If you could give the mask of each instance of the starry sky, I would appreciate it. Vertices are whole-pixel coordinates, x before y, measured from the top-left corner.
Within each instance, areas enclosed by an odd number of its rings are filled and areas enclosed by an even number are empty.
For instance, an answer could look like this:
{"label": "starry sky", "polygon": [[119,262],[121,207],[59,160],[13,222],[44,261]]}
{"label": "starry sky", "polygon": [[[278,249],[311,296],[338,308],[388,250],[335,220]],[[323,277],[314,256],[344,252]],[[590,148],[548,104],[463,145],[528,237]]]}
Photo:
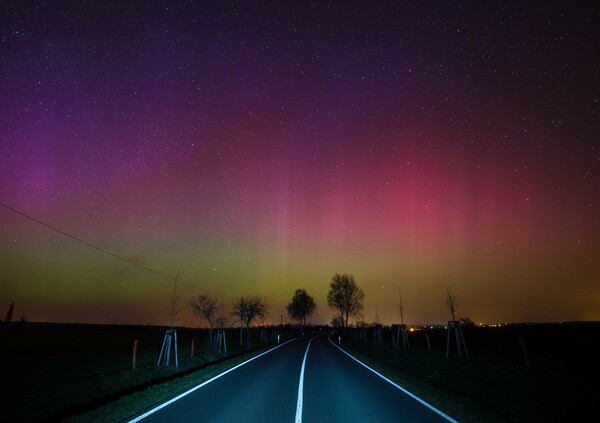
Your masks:
{"label": "starry sky", "polygon": [[[442,323],[450,318],[443,301],[447,287],[458,294],[458,314],[480,322],[600,320],[600,13],[587,2],[508,1],[488,2],[222,2],[108,1],[38,2],[0,1],[0,202],[125,259],[181,281],[179,325],[200,325],[183,302],[204,290],[219,294],[227,310],[236,296],[263,295],[272,306],[268,322],[278,322],[295,290],[304,287],[319,305],[313,323],[329,323],[332,315],[325,301],[332,274],[351,272],[366,295],[362,321],[398,322],[398,288],[402,289],[406,323]],[[67,237],[0,206],[0,317],[14,300],[16,313],[34,321],[165,324],[173,283]]]}

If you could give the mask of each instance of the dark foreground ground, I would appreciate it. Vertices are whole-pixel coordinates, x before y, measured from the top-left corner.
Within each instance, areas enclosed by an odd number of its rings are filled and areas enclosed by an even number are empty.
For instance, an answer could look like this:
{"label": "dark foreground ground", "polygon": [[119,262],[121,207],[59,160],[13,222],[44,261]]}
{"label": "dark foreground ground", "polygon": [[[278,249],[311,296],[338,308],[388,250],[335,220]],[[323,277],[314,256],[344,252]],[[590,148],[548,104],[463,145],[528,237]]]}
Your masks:
{"label": "dark foreground ground", "polygon": [[[179,368],[175,370],[173,358],[170,367],[157,367],[156,363],[166,328],[154,327],[17,323],[0,326],[0,422],[55,421],[89,410],[150,386],[175,379],[190,373],[211,363],[217,363],[245,352],[247,348],[239,346],[239,329],[227,330],[228,356],[210,352],[207,341],[208,332],[204,330],[178,328],[178,346]],[[267,342],[260,342],[260,333],[257,329],[252,332],[251,349],[272,343],[273,335],[278,330],[268,328],[266,332]],[[132,356],[133,342],[138,339],[137,370],[132,370]],[[191,358],[191,340],[195,341],[195,356]],[[288,337],[295,334],[289,330],[284,334]]]}
{"label": "dark foreground ground", "polygon": [[[446,358],[447,332],[443,329],[409,332],[410,348],[406,350],[393,348],[391,331],[383,331],[383,346],[373,343],[373,329],[367,329],[367,340],[359,340],[358,333],[347,333],[345,347],[378,368],[407,388],[448,412],[463,423],[478,422],[598,422],[597,406],[600,402],[600,329],[600,323],[558,323],[554,324],[512,325],[494,328],[465,327],[464,332],[470,359],[458,359],[454,339],[451,339],[450,357]],[[523,339],[529,356],[530,369],[526,367],[519,336]],[[425,334],[429,335],[432,351],[428,352]]]}
{"label": "dark foreground ground", "polygon": [[[342,346],[410,391],[462,422],[531,422],[596,421],[594,410],[600,399],[598,358],[600,354],[600,323],[507,326],[499,328],[466,328],[464,333],[471,358],[458,360],[453,343],[450,358],[446,358],[446,332],[442,329],[421,330],[409,333],[410,350],[395,349],[391,343],[392,331],[383,329],[383,345],[373,343],[373,329],[366,329],[367,340],[361,340],[350,331],[342,339]],[[125,399],[133,393],[148,392],[147,386],[166,387],[144,405],[139,403],[140,410],[186,389],[183,385],[165,381],[189,378],[197,380],[197,369],[220,357],[208,353],[205,342],[206,331],[179,329],[180,370],[156,367],[156,360],[164,334],[164,328],[77,325],[14,324],[0,326],[0,420],[13,422],[58,419],[80,414],[106,404],[104,416],[111,422],[112,401]],[[239,331],[231,330],[227,337],[230,355],[243,352],[239,345]],[[139,339],[138,369],[130,369],[133,339]],[[528,351],[531,368],[526,369],[518,338],[520,334],[524,340]],[[297,390],[298,376],[296,370],[288,376],[293,390]],[[215,374],[230,366],[227,360],[211,371]],[[191,339],[196,341],[196,355],[190,359]],[[259,331],[253,334],[252,346],[259,347]],[[426,332],[430,337],[432,352],[427,351]],[[134,401],[133,410],[125,416],[135,414],[139,404]],[[267,329],[267,342],[272,340],[272,333]],[[307,376],[314,370],[307,366]],[[245,356],[229,360],[246,360]],[[80,421],[89,421],[84,415]]]}

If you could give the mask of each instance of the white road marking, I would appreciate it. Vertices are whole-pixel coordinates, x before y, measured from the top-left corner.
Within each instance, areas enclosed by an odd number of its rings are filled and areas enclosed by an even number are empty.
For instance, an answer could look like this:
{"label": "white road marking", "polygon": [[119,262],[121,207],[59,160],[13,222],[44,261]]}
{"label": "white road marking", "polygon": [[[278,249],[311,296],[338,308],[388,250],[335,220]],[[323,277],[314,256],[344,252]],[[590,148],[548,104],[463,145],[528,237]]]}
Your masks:
{"label": "white road marking", "polygon": [[299,383],[298,394],[297,406],[295,420],[296,423],[301,423],[302,421],[303,394],[303,386],[305,367],[307,357],[311,342],[316,337],[312,337],[307,346],[303,360],[301,368]]}
{"label": "white road marking", "polygon": [[129,423],[134,423],[139,421],[158,411],[163,408],[184,397],[202,387],[248,363],[285,345],[299,338],[297,338],[285,342],[248,360],[235,366],[228,370],[200,384],[177,396],[161,404],[139,416],[138,416],[131,420],[129,420]]}
{"label": "white road marking", "polygon": [[459,423],[455,420],[441,411],[426,402],[389,379],[368,366],[360,361],[338,346],[328,338],[330,343],[352,359],[364,367],[383,379],[412,398],[419,402],[428,408],[447,420],[452,423]]}

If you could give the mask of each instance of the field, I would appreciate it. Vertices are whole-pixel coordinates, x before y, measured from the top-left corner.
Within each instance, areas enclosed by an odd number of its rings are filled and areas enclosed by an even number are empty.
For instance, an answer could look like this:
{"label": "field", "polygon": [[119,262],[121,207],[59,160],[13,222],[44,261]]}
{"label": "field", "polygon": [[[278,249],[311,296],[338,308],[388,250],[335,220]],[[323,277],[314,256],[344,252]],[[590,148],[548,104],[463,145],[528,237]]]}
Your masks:
{"label": "field", "polygon": [[[465,327],[464,334],[470,358],[458,359],[455,342],[451,339],[450,357],[446,358],[447,331],[443,329],[432,329],[409,332],[410,348],[406,350],[393,348],[391,330],[383,330],[384,345],[373,343],[373,329],[367,329],[367,340],[359,341],[357,336],[350,332],[344,339],[343,344],[349,351],[410,391],[450,414],[461,422],[580,422],[595,421],[595,408],[600,400],[600,389],[597,383],[600,378],[598,359],[600,355],[600,324],[596,323],[574,324],[512,325],[493,328]],[[529,355],[530,369],[526,368],[524,357],[518,338],[521,334]],[[430,337],[431,353],[427,348],[425,333]]]}
{"label": "field", "polygon": [[[87,411],[153,385],[170,381],[191,373],[209,363],[215,363],[240,354],[245,350],[239,346],[239,329],[227,330],[228,356],[224,357],[209,352],[207,345],[208,331],[178,328],[178,345],[179,369],[172,367],[157,367],[156,363],[166,328],[154,327],[39,324],[27,323],[0,325],[0,373],[2,380],[0,387],[0,421],[21,422],[47,420],[60,420],[72,415]],[[133,342],[138,339],[137,368],[132,371],[132,356]],[[253,330],[251,347],[259,347],[259,330]],[[196,341],[194,358],[190,358],[192,338]],[[272,341],[273,329],[267,329],[268,341]]]}
{"label": "field", "polygon": [[[600,399],[598,358],[600,354],[600,323],[515,325],[494,328],[465,328],[464,333],[470,358],[457,359],[455,343],[451,344],[450,357],[446,358],[446,331],[442,329],[417,330],[409,333],[410,349],[394,348],[391,342],[392,330],[383,328],[383,345],[373,343],[373,328],[366,329],[367,339],[361,341],[351,329],[342,339],[342,346],[377,370],[383,373],[410,391],[464,423],[477,422],[536,422],[595,421],[589,416]],[[244,359],[239,342],[239,329],[229,329],[227,336],[229,357],[221,358],[206,349],[207,330],[178,328],[180,369],[155,367],[165,328],[114,326],[31,324],[0,325],[0,372],[2,379],[0,395],[0,421],[22,422],[59,420],[85,413],[78,421],[113,421],[118,409],[119,416],[126,417],[139,409],[171,396],[202,379],[209,377]],[[133,339],[138,339],[138,363],[136,371],[131,369]],[[526,368],[518,335],[523,337],[529,354],[530,368]],[[259,330],[254,330],[252,346],[259,347]],[[194,358],[189,358],[192,338],[197,346]],[[273,329],[267,329],[267,340],[272,341]],[[427,348],[425,333],[430,337],[431,353]],[[201,371],[210,362],[218,364]]]}

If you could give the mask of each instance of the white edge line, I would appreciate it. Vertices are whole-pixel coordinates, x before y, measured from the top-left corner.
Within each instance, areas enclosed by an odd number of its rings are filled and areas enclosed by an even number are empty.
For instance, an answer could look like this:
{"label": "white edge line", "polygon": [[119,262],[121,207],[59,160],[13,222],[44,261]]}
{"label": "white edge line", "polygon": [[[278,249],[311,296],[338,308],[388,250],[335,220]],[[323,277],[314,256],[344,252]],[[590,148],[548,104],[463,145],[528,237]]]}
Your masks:
{"label": "white edge line", "polygon": [[299,383],[298,391],[297,410],[296,408],[295,423],[301,423],[302,421],[303,394],[303,384],[305,368],[305,364],[307,359],[308,352],[312,341],[315,337],[314,337],[309,340],[304,356],[301,368]]}
{"label": "white edge line", "polygon": [[337,345],[328,337],[329,342],[345,354],[364,367],[383,379],[403,392],[412,398],[416,400],[442,417],[453,423],[460,423],[446,414],[431,405],[402,387],[383,375],[371,368],[354,357]]}
{"label": "white edge line", "polygon": [[202,387],[248,363],[283,346],[292,341],[299,339],[300,338],[296,338],[287,341],[264,352],[241,363],[198,385],[163,403],[148,411],[141,415],[134,418],[134,419],[127,421],[130,423],[135,423],[143,419],[165,407],[182,398]]}

